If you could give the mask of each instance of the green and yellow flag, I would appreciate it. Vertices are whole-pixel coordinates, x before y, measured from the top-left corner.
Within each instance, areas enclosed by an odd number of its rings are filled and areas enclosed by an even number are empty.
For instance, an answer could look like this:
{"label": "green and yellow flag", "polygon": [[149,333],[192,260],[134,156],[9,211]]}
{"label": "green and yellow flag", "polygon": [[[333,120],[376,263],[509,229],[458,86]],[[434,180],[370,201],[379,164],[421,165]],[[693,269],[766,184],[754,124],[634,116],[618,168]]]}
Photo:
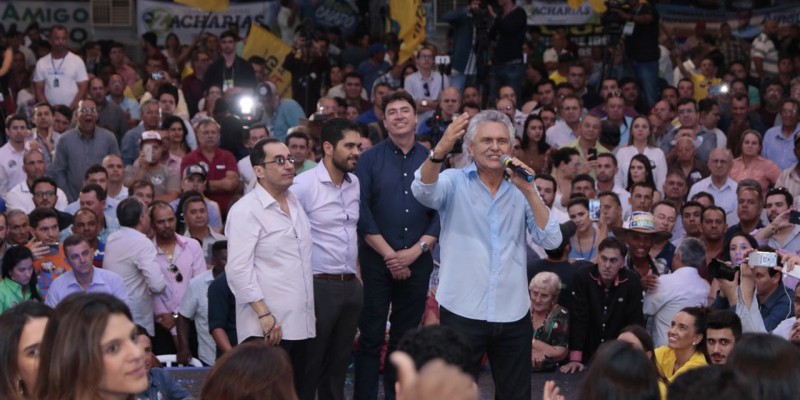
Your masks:
{"label": "green and yellow flag", "polygon": [[291,73],[283,69],[283,61],[292,49],[278,37],[258,24],[251,24],[250,31],[243,52],[243,58],[248,59],[254,55],[262,57],[266,60],[266,69],[267,79],[275,84],[281,97],[288,98],[292,98],[291,79]]}

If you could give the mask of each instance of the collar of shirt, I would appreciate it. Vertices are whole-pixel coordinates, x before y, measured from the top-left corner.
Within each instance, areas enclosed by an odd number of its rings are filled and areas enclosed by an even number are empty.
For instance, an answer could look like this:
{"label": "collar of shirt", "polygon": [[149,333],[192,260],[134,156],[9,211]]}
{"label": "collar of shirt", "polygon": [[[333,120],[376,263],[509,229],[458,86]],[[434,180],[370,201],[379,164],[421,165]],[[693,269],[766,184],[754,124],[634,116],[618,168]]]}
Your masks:
{"label": "collar of shirt", "polygon": [[787,289],[781,281],[775,291],[764,303],[759,305],[759,309],[771,309],[777,305],[785,299],[783,298],[788,298]]}
{"label": "collar of shirt", "polygon": [[[323,159],[312,169],[322,183],[328,183],[333,186],[338,186],[333,182],[329,172],[325,166]],[[344,173],[343,181],[342,186],[345,182],[347,183],[351,183],[350,173]]]}
{"label": "collar of shirt", "polygon": [[[599,274],[598,270],[599,266],[595,265],[595,268],[590,273],[590,278],[596,282],[599,287],[603,287],[605,286]],[[629,278],[621,278],[619,272],[615,277],[612,283],[611,287],[617,287],[629,280]]]}
{"label": "collar of shirt", "polygon": [[[106,285],[107,283],[106,281],[100,273],[97,273],[97,268],[93,267],[94,268],[94,272],[92,277],[92,281],[90,282],[89,287],[97,285]],[[67,286],[77,286],[84,290],[77,281],[73,271],[64,274],[64,279],[68,279],[69,281]]]}
{"label": "collar of shirt", "polygon": [[[186,237],[181,235],[175,234],[175,238],[177,246],[182,250],[185,249],[187,243],[187,239]],[[157,252],[157,254],[165,254],[158,245],[156,237],[154,236],[152,240],[153,243],[156,248]]]}

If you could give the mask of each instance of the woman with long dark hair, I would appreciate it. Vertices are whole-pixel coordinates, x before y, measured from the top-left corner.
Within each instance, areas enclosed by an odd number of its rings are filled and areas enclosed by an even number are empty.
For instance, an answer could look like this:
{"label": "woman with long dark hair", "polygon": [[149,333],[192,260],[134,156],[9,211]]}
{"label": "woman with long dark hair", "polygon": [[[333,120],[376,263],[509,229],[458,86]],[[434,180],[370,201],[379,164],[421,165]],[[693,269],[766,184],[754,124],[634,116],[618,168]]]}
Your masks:
{"label": "woman with long dark hair", "polygon": [[0,313],[4,312],[15,305],[29,299],[43,301],[37,286],[37,278],[33,266],[33,255],[30,249],[22,245],[9,248],[4,255],[2,265],[2,281],[0,281]]}
{"label": "woman with long dark hair", "polygon": [[708,313],[708,309],[701,307],[685,307],[673,317],[672,324],[668,332],[668,345],[659,347],[654,351],[659,371],[668,381],[672,381],[676,376],[690,369],[708,365],[708,359],[705,341],[705,323]]}
{"label": "woman with long dark hair", "polygon": [[10,400],[34,399],[32,395],[36,384],[39,360],[39,349],[48,319],[53,313],[52,309],[37,301],[25,301],[11,308],[0,316],[0,358],[3,372],[0,376],[0,398]]}
{"label": "woman with long dark hair", "polygon": [[537,173],[543,172],[547,152],[550,148],[550,145],[546,143],[545,125],[543,120],[537,115],[530,114],[524,122],[523,135],[521,143],[522,153],[521,161],[533,169]]}
{"label": "woman with long dark hair", "polygon": [[617,340],[613,340],[603,344],[594,356],[580,389],[577,400],[660,400],[660,393],[657,370],[651,361],[644,352],[629,343]]}

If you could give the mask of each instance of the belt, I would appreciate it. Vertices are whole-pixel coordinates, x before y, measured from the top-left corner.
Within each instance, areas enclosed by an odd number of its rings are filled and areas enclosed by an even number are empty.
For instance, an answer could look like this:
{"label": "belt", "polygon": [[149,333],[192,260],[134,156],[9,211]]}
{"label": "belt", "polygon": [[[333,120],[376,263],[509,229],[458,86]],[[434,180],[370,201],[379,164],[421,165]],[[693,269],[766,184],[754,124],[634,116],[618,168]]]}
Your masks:
{"label": "belt", "polygon": [[348,274],[314,274],[313,277],[315,279],[335,281],[348,281],[352,280],[356,278],[355,274],[350,273]]}

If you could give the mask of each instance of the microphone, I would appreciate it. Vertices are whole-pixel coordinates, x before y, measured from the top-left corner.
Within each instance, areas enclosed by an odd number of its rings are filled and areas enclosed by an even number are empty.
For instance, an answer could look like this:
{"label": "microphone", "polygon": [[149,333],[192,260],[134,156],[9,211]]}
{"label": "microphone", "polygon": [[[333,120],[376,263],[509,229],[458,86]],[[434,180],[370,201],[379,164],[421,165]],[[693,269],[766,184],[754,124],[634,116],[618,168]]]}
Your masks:
{"label": "microphone", "polygon": [[502,155],[500,160],[503,165],[513,170],[515,174],[522,178],[528,182],[532,182],[535,176],[523,168],[519,166],[512,164],[512,157],[509,155]]}

